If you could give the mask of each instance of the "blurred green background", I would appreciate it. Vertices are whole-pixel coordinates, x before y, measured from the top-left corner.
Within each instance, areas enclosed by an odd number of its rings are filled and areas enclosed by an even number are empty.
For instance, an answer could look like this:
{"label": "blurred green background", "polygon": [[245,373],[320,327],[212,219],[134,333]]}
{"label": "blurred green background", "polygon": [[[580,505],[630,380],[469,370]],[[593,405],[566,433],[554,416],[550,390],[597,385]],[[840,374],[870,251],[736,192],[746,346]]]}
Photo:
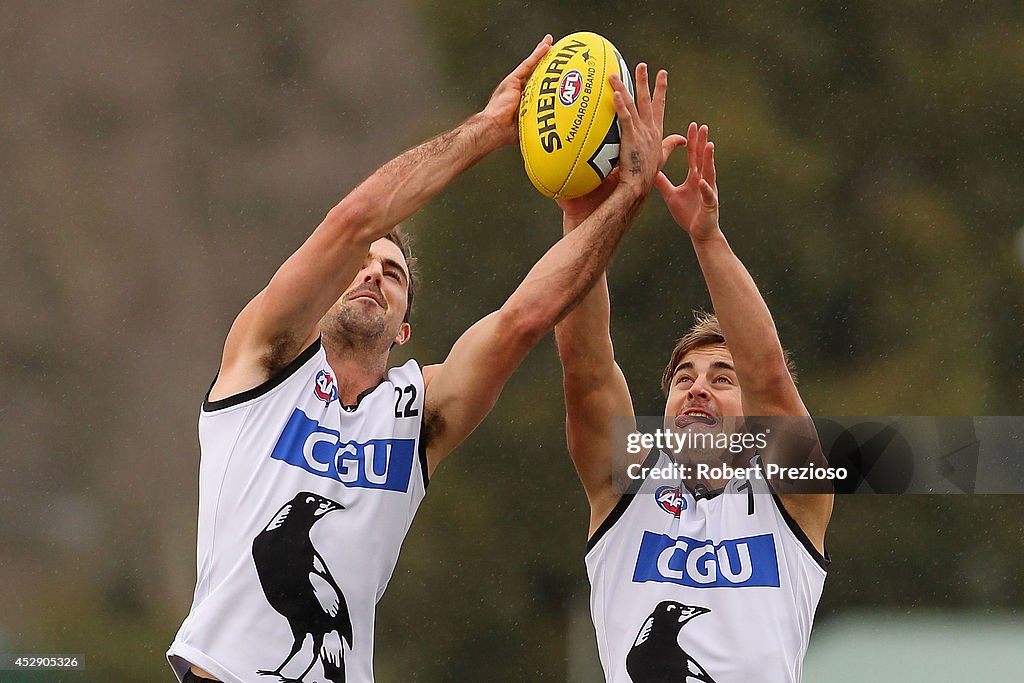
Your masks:
{"label": "blurred green background", "polygon": [[[8,3],[0,12],[0,203],[4,208],[0,238],[0,382],[0,652],[80,654],[88,670],[74,674],[0,672],[0,681],[170,681],[163,654],[188,609],[195,581],[199,403],[217,367],[223,338],[234,316],[334,203],[380,163],[481,108],[495,85],[547,33],[597,30],[628,59],[671,71],[666,129],[683,132],[690,119],[710,124],[716,148],[724,230],[761,287],[798,365],[806,404],[819,415],[1024,415],[1024,235],[1024,6],[1020,2],[706,3],[435,3],[419,0],[259,2]],[[560,371],[550,337],[528,359],[486,423],[438,470],[379,610],[376,653],[378,680],[598,681],[584,565],[587,506],[564,446]],[[952,652],[973,623],[1021,625],[1024,596],[1024,496],[861,496],[838,499],[827,542],[835,560],[820,604],[808,662],[825,635],[880,618],[909,633],[933,615]],[[500,304],[560,232],[560,212],[530,187],[516,149],[505,149],[480,162],[410,221],[424,275],[406,355],[437,363],[464,329]],[[660,372],[674,340],[709,300],[688,241],[653,197],[610,268],[614,341],[639,414],[661,414]],[[682,154],[667,169],[678,182],[686,168]],[[1018,652],[987,660],[1005,667]]]}

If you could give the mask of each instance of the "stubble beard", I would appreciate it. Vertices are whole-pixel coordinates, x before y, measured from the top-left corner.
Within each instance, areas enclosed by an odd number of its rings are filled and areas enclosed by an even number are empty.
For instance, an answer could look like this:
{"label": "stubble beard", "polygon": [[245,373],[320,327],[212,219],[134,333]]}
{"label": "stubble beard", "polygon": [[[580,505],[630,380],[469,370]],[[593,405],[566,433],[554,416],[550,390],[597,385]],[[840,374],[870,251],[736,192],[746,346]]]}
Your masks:
{"label": "stubble beard", "polygon": [[[387,319],[382,311],[369,312],[358,309],[364,305],[353,301],[346,301],[332,308],[320,323],[324,335],[338,345],[367,350],[380,346],[387,336]],[[383,347],[390,346],[384,342]]]}

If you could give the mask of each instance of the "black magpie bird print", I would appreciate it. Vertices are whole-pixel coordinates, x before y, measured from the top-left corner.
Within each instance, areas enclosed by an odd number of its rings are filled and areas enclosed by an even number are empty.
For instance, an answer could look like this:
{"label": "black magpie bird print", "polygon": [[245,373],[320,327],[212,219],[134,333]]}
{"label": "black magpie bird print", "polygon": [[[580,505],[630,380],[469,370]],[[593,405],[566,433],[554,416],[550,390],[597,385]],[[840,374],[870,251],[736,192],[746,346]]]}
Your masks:
{"label": "black magpie bird print", "polygon": [[713,679],[701,665],[682,649],[678,642],[678,637],[683,626],[693,618],[711,612],[708,608],[685,605],[671,601],[662,601],[644,622],[633,645],[626,658],[626,671],[634,683],[715,683]]}
{"label": "black magpie bird print", "polygon": [[[333,683],[343,683],[345,679],[344,642],[352,649],[352,626],[345,597],[323,559],[313,546],[310,536],[311,527],[329,512],[344,509],[341,504],[313,493],[300,492],[277,512],[267,526],[254,539],[252,553],[258,577],[270,606],[287,619],[293,638],[291,648],[286,658],[273,670],[258,670],[258,674],[278,677],[282,683],[305,683],[304,678],[319,659],[322,664],[325,677]],[[281,672],[301,650],[307,635],[312,638],[312,656],[304,671],[296,678],[286,678]]]}

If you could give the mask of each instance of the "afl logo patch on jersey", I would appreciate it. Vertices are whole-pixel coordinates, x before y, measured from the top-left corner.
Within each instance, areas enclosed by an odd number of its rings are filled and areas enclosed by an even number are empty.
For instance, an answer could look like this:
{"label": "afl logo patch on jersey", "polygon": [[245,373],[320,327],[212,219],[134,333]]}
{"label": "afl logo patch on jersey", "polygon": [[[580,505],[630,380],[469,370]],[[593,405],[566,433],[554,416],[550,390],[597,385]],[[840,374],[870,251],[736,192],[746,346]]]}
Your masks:
{"label": "afl logo patch on jersey", "polygon": [[327,404],[338,398],[338,390],[332,374],[325,370],[320,370],[316,376],[313,389],[314,395]]}
{"label": "afl logo patch on jersey", "polygon": [[658,488],[655,494],[655,500],[661,509],[675,517],[679,517],[682,510],[686,509],[687,505],[685,498],[682,497],[678,488],[666,486]]}

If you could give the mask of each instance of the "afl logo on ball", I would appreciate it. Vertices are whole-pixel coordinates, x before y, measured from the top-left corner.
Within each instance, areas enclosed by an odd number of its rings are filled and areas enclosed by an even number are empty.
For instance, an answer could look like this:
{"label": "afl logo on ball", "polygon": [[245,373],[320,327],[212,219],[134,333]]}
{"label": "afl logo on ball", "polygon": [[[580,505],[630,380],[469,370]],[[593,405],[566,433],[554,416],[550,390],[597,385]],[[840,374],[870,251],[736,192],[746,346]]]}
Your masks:
{"label": "afl logo on ball", "polygon": [[664,510],[675,517],[679,517],[682,510],[686,509],[686,501],[681,495],[679,489],[667,486],[664,486],[656,490],[655,499],[659,506]]}
{"label": "afl logo on ball", "polygon": [[313,390],[316,397],[328,404],[333,400],[338,399],[338,390],[333,377],[331,373],[325,370],[320,370],[316,376]]}
{"label": "afl logo on ball", "polygon": [[558,95],[561,103],[566,106],[570,106],[576,102],[582,90],[582,74],[577,70],[572,70],[565,74],[560,82]]}

